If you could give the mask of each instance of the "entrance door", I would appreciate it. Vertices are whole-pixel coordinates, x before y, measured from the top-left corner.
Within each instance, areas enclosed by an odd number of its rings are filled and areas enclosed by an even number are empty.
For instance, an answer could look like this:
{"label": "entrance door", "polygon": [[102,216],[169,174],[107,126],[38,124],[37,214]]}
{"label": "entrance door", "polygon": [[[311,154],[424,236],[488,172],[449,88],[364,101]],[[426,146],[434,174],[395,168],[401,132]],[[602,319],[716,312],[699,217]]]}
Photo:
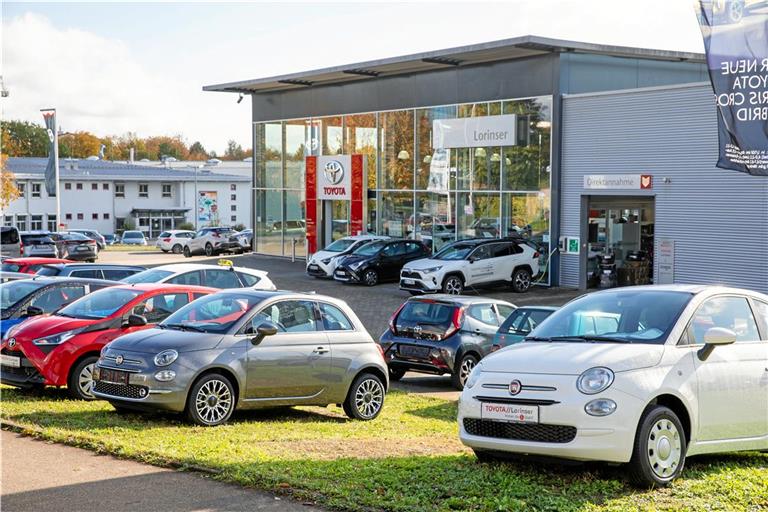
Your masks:
{"label": "entrance door", "polygon": [[349,216],[350,202],[346,200],[324,200],[320,209],[321,214],[321,218],[318,224],[321,228],[318,234],[318,250],[321,250],[334,241],[344,237],[349,236]]}

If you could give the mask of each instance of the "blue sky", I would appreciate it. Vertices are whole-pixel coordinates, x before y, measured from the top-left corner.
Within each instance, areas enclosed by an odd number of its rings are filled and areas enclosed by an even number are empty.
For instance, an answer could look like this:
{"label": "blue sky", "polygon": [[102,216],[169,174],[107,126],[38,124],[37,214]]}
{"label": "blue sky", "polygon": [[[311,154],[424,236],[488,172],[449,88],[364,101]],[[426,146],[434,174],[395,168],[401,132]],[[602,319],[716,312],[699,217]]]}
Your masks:
{"label": "blue sky", "polygon": [[692,51],[703,50],[690,0],[510,0],[503,2],[357,2],[335,3],[262,2],[44,3],[2,2],[3,79],[11,95],[2,102],[3,117],[38,121],[40,107],[55,105],[59,110],[60,124],[67,130],[89,130],[99,134],[120,134],[130,130],[143,136],[162,133],[183,135],[188,141],[201,140],[206,147],[221,152],[230,138],[250,147],[250,102],[235,103],[236,96],[201,92],[202,85],[280,74],[529,34],[601,43]]}

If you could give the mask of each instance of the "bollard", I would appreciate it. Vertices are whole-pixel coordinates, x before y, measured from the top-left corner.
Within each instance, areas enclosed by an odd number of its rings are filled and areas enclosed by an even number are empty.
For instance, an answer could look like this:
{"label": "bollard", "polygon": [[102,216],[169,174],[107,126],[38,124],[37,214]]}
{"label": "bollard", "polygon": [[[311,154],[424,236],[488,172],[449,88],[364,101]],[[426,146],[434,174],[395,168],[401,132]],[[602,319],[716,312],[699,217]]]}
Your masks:
{"label": "bollard", "polygon": [[296,260],[296,247],[298,240],[297,238],[293,238],[292,241],[292,262],[295,262]]}

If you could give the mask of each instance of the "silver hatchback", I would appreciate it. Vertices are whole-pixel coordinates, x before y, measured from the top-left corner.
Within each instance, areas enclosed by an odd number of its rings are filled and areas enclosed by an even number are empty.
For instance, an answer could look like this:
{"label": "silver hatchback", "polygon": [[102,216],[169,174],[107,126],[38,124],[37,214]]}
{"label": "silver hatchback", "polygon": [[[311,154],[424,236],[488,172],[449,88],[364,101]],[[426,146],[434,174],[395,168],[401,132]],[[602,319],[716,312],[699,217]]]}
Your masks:
{"label": "silver hatchback", "polygon": [[[94,371],[94,395],[111,403],[118,411],[131,409],[182,412],[194,423],[211,426],[226,422],[236,408],[247,409],[279,406],[340,404],[351,419],[372,420],[381,412],[388,386],[387,366],[381,351],[347,303],[330,297],[312,294],[237,289],[224,291],[201,298],[178,310],[155,328],[127,334],[113,341],[104,348]],[[140,318],[129,318],[128,323],[142,323]]]}

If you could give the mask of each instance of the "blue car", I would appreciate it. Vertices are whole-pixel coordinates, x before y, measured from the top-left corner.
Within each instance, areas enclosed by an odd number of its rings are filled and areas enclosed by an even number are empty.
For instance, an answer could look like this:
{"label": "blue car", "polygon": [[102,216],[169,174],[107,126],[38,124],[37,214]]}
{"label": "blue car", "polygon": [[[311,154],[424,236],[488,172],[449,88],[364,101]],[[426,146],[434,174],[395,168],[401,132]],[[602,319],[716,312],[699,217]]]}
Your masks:
{"label": "blue car", "polygon": [[29,279],[16,280],[0,284],[0,306],[2,313],[0,320],[0,338],[4,338],[9,330],[29,317],[54,312],[64,305],[77,299],[93,291],[120,283],[111,281],[79,278],[65,278],[36,277]]}

